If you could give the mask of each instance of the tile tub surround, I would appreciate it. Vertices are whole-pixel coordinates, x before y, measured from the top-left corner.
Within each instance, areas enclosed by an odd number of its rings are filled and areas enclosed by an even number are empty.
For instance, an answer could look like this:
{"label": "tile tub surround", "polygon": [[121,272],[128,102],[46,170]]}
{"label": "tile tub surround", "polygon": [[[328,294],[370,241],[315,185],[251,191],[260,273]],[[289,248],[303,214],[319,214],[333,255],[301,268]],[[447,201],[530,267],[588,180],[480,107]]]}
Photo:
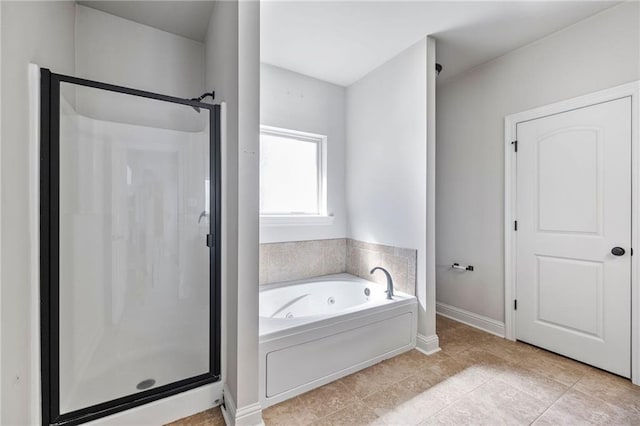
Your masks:
{"label": "tile tub surround", "polygon": [[303,279],[346,272],[359,277],[386,285],[386,277],[380,271],[372,275],[369,270],[376,266],[381,266],[390,272],[394,281],[394,285],[397,290],[415,296],[417,255],[417,250],[381,245],[343,238],[336,239],[260,244],[260,273],[259,280],[260,284],[265,284]]}
{"label": "tile tub surround", "polygon": [[303,279],[346,272],[346,239],[333,239],[291,242],[260,244],[260,263],[259,284],[265,284]]}
{"label": "tile tub surround", "polygon": [[[437,330],[443,350],[429,357],[415,350],[403,354],[264,410],[263,417],[266,425],[379,425],[484,424],[585,425],[589,424],[636,425],[640,423],[640,387],[633,386],[630,381],[549,352],[518,342],[509,341],[437,315]],[[185,419],[174,425],[217,424],[214,419],[211,423],[199,423],[204,417],[200,414],[192,421]],[[207,417],[216,419],[214,408]]]}
{"label": "tile tub surround", "polygon": [[413,249],[401,248],[365,242],[351,239],[347,239],[346,256],[346,272],[353,275],[385,285],[386,285],[386,278],[384,274],[378,271],[374,275],[370,274],[371,269],[376,266],[380,266],[388,270],[393,278],[395,289],[411,295],[415,295],[416,282],[417,250]]}

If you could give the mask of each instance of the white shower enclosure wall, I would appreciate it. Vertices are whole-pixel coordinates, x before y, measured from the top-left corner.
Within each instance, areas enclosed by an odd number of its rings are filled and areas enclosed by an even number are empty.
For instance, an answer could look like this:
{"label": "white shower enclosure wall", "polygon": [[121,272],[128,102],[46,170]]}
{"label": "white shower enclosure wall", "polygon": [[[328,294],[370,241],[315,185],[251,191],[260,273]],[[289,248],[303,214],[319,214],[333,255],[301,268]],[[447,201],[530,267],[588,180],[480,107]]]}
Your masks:
{"label": "white shower enclosure wall", "polygon": [[199,380],[212,381],[219,379],[219,355],[211,352],[219,336],[218,325],[214,324],[217,275],[213,231],[218,216],[211,211],[213,189],[210,144],[215,109],[168,101],[162,98],[141,96],[133,91],[113,91],[64,79],[58,82],[52,73],[49,163],[43,166],[54,182],[46,192],[50,199],[43,204],[52,226],[48,254],[48,276],[43,278],[43,292],[49,295],[51,322],[47,324],[43,316],[43,333],[48,339],[50,359],[43,359],[43,365],[49,365],[50,388],[43,387],[44,417],[48,421],[72,421],[104,411],[112,412],[172,390],[172,384],[193,385]]}

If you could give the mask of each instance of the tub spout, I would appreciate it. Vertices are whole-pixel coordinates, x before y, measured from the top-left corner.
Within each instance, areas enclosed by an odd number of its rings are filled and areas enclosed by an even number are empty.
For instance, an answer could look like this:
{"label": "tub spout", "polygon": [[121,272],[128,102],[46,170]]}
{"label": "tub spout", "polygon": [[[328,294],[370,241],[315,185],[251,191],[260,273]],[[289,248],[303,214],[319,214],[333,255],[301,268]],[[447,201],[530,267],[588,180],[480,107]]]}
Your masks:
{"label": "tub spout", "polygon": [[385,269],[381,267],[374,267],[370,272],[370,274],[372,274],[377,270],[381,270],[386,275],[387,283],[387,291],[386,289],[387,296],[386,298],[390,300],[392,299],[394,295],[393,286],[393,281],[391,276],[389,272]]}

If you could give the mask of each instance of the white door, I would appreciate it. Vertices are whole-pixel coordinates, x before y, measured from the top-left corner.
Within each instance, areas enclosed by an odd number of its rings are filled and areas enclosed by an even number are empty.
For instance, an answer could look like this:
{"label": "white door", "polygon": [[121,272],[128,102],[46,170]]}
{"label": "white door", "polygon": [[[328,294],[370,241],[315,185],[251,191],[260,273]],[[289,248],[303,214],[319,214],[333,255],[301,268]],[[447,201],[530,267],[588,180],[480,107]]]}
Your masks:
{"label": "white door", "polygon": [[631,253],[631,97],[626,97],[517,124],[517,231],[515,235],[517,243],[516,338],[626,377],[630,377]]}

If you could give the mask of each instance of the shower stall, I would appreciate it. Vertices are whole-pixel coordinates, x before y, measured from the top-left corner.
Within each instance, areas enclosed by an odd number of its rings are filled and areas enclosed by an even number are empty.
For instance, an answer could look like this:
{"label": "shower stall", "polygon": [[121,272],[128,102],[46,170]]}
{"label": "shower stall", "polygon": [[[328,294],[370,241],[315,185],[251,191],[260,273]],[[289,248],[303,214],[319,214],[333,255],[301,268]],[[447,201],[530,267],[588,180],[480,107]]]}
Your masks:
{"label": "shower stall", "polygon": [[220,106],[61,75],[41,69],[41,307],[43,424],[78,424],[220,380],[221,331],[220,326]]}

